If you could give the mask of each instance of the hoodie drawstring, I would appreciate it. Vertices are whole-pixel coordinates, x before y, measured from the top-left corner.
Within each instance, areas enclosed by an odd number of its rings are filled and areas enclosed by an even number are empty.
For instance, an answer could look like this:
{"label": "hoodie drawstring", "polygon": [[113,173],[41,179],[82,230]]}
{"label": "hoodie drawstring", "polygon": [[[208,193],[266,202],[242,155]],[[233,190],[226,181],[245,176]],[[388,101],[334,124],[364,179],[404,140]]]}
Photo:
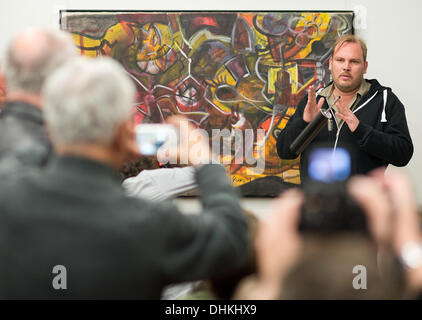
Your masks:
{"label": "hoodie drawstring", "polygon": [[387,91],[386,88],[383,92],[383,108],[381,116],[381,120],[379,121],[383,122],[387,122],[385,110],[387,101]]}

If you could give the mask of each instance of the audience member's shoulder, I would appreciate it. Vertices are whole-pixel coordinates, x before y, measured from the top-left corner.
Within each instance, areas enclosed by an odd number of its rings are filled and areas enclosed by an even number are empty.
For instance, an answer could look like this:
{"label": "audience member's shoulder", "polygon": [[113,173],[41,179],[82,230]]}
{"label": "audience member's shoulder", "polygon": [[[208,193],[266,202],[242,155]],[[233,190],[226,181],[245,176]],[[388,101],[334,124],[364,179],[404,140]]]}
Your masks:
{"label": "audience member's shoulder", "polygon": [[0,181],[3,181],[0,185],[0,201],[2,208],[14,207],[16,204],[21,202],[21,196],[28,193],[22,192],[32,185],[31,181],[40,178],[42,169],[35,167],[27,167],[18,162],[14,161],[12,157],[8,158],[4,158],[0,160]]}
{"label": "audience member's shoulder", "polygon": [[23,179],[29,179],[36,176],[40,175],[43,169],[35,166],[26,165],[21,162],[17,160],[15,156],[9,156],[0,159],[0,179],[5,183],[15,183],[13,182],[19,183]]}

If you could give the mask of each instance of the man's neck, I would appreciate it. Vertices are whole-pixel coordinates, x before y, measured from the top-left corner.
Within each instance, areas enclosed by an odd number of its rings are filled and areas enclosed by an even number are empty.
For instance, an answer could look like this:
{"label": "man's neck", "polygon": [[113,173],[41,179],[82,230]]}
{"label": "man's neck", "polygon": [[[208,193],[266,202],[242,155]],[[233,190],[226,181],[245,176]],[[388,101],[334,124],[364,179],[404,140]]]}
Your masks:
{"label": "man's neck", "polygon": [[360,86],[359,86],[355,89],[351,91],[345,92],[339,89],[334,85],[334,90],[333,92],[336,97],[339,96],[341,96],[343,99],[343,101],[345,97],[345,99],[349,99],[353,97],[354,97],[359,90]]}
{"label": "man's neck", "polygon": [[35,106],[40,109],[42,109],[42,100],[40,95],[38,94],[25,92],[23,91],[16,91],[8,93],[7,97],[7,101],[10,102],[14,102],[18,101],[30,104]]}
{"label": "man's neck", "polygon": [[115,170],[119,170],[123,162],[120,158],[116,156],[116,152],[110,147],[106,145],[84,144],[77,144],[69,146],[61,145],[55,145],[56,152],[63,156],[69,155],[70,156],[77,156],[85,158],[105,164],[115,169]]}

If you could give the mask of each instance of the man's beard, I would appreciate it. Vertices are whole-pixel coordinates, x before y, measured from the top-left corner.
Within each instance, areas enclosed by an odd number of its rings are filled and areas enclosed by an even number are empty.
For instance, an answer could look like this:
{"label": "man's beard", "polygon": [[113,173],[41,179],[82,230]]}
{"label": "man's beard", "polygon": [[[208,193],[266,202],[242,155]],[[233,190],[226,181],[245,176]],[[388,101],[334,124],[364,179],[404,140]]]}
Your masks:
{"label": "man's beard", "polygon": [[[343,92],[350,92],[354,91],[359,88],[364,78],[363,77],[363,73],[356,81],[349,84],[345,85],[340,84],[340,81],[334,81],[334,84],[336,88]],[[340,76],[339,77],[340,79]]]}

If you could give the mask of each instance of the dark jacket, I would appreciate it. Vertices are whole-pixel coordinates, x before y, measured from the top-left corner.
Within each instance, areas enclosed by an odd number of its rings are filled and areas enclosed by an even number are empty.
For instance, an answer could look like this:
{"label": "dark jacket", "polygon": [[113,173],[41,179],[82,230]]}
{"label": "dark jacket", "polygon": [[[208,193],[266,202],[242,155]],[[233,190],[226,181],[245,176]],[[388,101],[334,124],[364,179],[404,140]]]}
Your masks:
{"label": "dark jacket", "polygon": [[9,102],[4,107],[0,114],[0,159],[7,157],[14,157],[14,161],[17,161],[26,166],[44,167],[52,153],[52,147],[47,137],[42,113],[40,109],[35,106],[22,102]]}
{"label": "dark jacket", "polygon": [[[407,124],[404,106],[390,88],[381,86],[377,80],[368,80],[371,84],[369,91],[363,96],[354,110],[356,116],[360,122],[356,130],[352,133],[345,122],[339,134],[337,147],[345,147],[350,151],[352,158],[351,174],[365,174],[376,168],[392,164],[396,166],[405,166],[411,159],[413,152],[413,146]],[[303,114],[307,101],[307,96],[302,99],[295,112],[277,138],[277,151],[280,158],[285,159],[293,159],[298,156],[290,151],[289,146],[308,124],[303,119]],[[336,137],[337,127],[334,121],[333,133],[329,132],[326,125],[321,131],[301,154],[301,181],[307,178],[307,161],[311,148],[319,143],[326,143],[332,147],[334,147]],[[325,102],[322,108],[327,109],[329,105]],[[318,96],[317,101],[322,97]]]}
{"label": "dark jacket", "polygon": [[[201,279],[224,273],[242,263],[247,253],[247,227],[237,194],[228,181],[224,168],[218,165],[205,165],[196,172],[203,208],[202,215],[184,215],[170,202],[155,203],[140,199],[128,197],[120,184],[118,175],[110,168],[100,163],[77,157],[54,157],[43,174],[33,172],[19,179],[11,179],[0,187],[0,298],[124,298],[159,299],[162,288],[169,283]],[[54,290],[52,283],[57,274],[52,273],[55,265],[63,265],[67,272],[67,290]]]}

